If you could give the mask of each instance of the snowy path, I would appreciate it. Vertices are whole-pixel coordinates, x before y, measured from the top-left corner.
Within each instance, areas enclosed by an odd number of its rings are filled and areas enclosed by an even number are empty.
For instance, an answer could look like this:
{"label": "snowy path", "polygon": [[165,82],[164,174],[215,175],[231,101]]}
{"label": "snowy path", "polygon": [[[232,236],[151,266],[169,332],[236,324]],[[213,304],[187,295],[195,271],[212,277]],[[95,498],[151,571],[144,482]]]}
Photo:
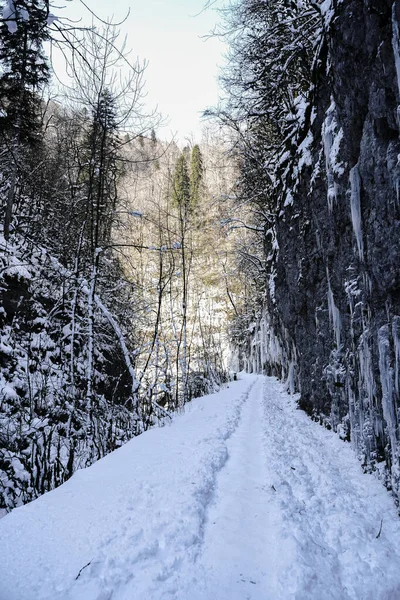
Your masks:
{"label": "snowy path", "polygon": [[217,479],[214,501],[209,510],[203,545],[194,570],[195,575],[182,586],[178,598],[182,600],[189,597],[193,600],[215,599],[222,600],[262,599],[284,597],[281,578],[293,559],[293,544],[279,536],[281,528],[278,511],[272,509],[271,487],[267,480],[263,438],[266,425],[263,412],[263,378],[258,378],[242,411],[241,419],[236,430],[227,443],[228,460]]}
{"label": "snowy path", "polygon": [[242,379],[219,393],[195,401],[169,426],[145,433],[86,470],[79,472],[60,488],[0,520],[0,600],[272,600],[400,600],[400,522],[390,496],[373,476],[363,474],[350,446],[308,419],[274,379],[245,375]]}

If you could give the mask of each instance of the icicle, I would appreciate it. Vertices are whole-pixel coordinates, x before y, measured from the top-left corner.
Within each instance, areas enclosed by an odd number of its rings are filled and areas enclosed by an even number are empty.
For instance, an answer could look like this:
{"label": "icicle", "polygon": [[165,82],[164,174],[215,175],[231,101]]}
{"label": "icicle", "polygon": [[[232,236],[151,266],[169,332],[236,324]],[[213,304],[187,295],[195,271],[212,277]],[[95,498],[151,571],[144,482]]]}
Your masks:
{"label": "icicle", "polygon": [[328,268],[327,271],[328,295],[328,305],[329,315],[330,321],[333,327],[336,342],[337,350],[340,346],[341,320],[339,311],[335,304],[333,294],[330,283],[330,278]]}
{"label": "icicle", "polygon": [[359,366],[360,372],[359,391],[362,396],[364,391],[367,395],[371,407],[375,389],[374,381],[372,377],[371,358],[371,354],[366,333],[368,332],[363,332],[361,339],[359,350]]}
{"label": "icicle", "polygon": [[372,281],[370,277],[367,273],[363,273],[362,277],[364,289],[368,295],[372,293]]}
{"label": "icicle", "polygon": [[260,325],[260,337],[261,367],[261,372],[263,372],[266,358],[265,355],[265,347],[266,329],[264,316],[261,320]]}
{"label": "icicle", "polygon": [[395,389],[398,395],[399,391],[399,379],[400,357],[400,316],[394,316],[392,323],[392,334],[394,343],[395,353]]}
{"label": "icicle", "polygon": [[348,395],[349,407],[350,429],[350,437],[351,443],[356,453],[358,453],[359,437],[357,434],[356,419],[356,415],[355,400],[353,391],[349,385],[348,388]]}
{"label": "icicle", "polygon": [[350,170],[350,192],[351,212],[351,216],[353,229],[356,239],[359,257],[363,260],[364,249],[362,235],[362,224],[361,213],[360,194],[361,182],[359,173],[358,164]]}
{"label": "icicle", "polygon": [[327,198],[329,211],[332,212],[337,196],[337,185],[334,178],[334,174],[341,175],[345,172],[343,166],[338,160],[340,145],[343,138],[343,132],[341,128],[339,131],[335,117],[335,103],[332,97],[331,104],[326,113],[326,117],[322,127],[322,136],[325,159],[327,181],[328,187]]}
{"label": "icicle", "polygon": [[289,370],[286,385],[288,391],[292,396],[295,392],[295,385],[294,381],[295,365],[294,361],[291,360],[289,364]]}
{"label": "icicle", "polygon": [[274,304],[276,303],[275,296],[275,279],[277,275],[276,269],[274,267],[271,272],[269,276],[268,282],[269,294],[271,300]]}
{"label": "icicle", "polygon": [[396,17],[396,2],[393,2],[392,11],[392,43],[394,56],[397,78],[399,97],[400,100],[400,41],[399,24]]}
{"label": "icicle", "polygon": [[336,201],[336,187],[330,163],[330,153],[333,142],[333,136],[332,123],[333,119],[334,103],[332,102],[327,112],[326,118],[323,124],[322,131],[322,135],[325,158],[327,182],[328,186],[327,198],[329,211],[332,213],[334,201]]}
{"label": "icicle", "polygon": [[393,370],[390,359],[390,343],[389,336],[390,334],[388,325],[384,325],[379,329],[378,336],[379,358],[379,363],[380,377],[382,389],[382,401],[383,415],[387,425],[388,433],[391,442],[392,460],[395,464],[397,440],[397,417],[393,394]]}

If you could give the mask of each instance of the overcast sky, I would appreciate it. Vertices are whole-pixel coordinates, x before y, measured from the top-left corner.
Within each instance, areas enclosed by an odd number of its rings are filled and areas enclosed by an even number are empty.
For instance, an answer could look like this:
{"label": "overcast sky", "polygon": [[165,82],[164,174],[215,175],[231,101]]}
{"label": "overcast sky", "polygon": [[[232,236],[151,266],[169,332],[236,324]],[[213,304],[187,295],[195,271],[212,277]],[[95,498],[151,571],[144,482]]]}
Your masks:
{"label": "overcast sky", "polygon": [[[149,106],[157,105],[164,116],[169,116],[169,123],[159,135],[166,138],[176,133],[181,141],[192,132],[198,140],[200,135],[200,114],[208,106],[216,104],[218,97],[216,77],[218,72],[217,66],[223,64],[224,45],[216,38],[205,40],[200,37],[207,35],[218,20],[218,15],[214,10],[201,11],[206,0],[84,0],[103,19],[114,15],[116,21],[122,19],[130,8],[130,14],[121,29],[128,37],[128,47],[133,49],[133,55],[150,61],[145,75]],[[91,15],[83,6],[79,0],[71,0],[63,10],[57,9],[56,14],[76,18],[81,17],[86,24],[91,22]]]}

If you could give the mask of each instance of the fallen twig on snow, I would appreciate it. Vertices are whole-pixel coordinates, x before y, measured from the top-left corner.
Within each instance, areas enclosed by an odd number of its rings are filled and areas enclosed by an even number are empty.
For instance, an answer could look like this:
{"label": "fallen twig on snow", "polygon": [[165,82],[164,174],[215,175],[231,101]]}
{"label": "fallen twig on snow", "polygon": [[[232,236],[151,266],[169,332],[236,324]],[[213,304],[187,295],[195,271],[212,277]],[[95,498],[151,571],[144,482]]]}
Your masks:
{"label": "fallen twig on snow", "polygon": [[75,579],[76,581],[80,576],[82,571],[91,564],[92,561],[91,561],[86,564],[86,565],[81,568],[77,575]]}
{"label": "fallen twig on snow", "polygon": [[383,521],[383,519],[381,519],[380,528],[378,534],[376,535],[376,539],[378,539],[380,537],[382,529]]}

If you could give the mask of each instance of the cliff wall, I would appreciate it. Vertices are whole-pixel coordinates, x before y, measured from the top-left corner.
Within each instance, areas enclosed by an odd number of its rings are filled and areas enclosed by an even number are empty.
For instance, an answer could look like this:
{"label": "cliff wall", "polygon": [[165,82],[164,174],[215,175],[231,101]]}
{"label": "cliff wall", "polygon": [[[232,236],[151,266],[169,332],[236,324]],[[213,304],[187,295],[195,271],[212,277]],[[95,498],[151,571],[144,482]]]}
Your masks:
{"label": "cliff wall", "polygon": [[315,82],[303,115],[304,124],[293,148],[290,171],[279,200],[275,230],[277,251],[273,252],[267,246],[269,277],[272,282],[258,328],[249,342],[249,370],[265,370],[288,380],[288,386],[301,392],[301,407],[354,443],[366,469],[379,468],[386,484],[398,498],[400,493],[399,386],[400,349],[400,148],[399,135],[400,113],[400,57],[399,53],[400,3],[389,0],[347,0],[322,4],[324,32],[314,71]]}

